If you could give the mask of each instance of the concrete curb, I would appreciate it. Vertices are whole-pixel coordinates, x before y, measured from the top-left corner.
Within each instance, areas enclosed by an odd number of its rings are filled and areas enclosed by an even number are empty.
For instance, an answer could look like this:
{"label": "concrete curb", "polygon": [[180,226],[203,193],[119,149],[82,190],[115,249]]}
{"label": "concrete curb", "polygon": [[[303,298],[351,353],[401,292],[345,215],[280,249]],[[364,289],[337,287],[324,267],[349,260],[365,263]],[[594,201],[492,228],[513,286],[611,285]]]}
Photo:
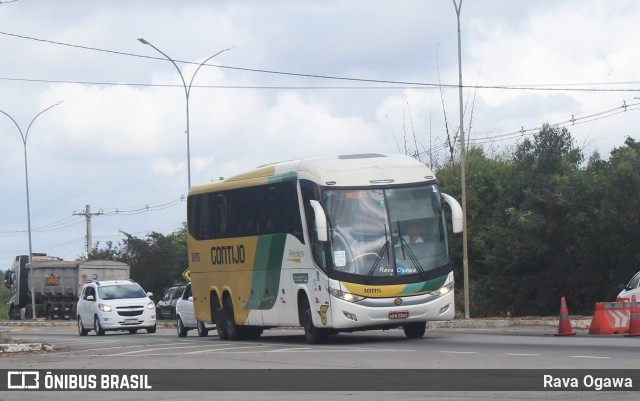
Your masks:
{"label": "concrete curb", "polygon": [[[559,319],[460,319],[451,321],[428,322],[428,327],[433,329],[436,328],[495,328],[520,327],[559,327]],[[580,319],[571,319],[571,327],[578,329],[587,329],[591,322],[591,319],[578,318]]]}
{"label": "concrete curb", "polygon": [[49,344],[37,343],[24,343],[20,344],[0,344],[0,353],[16,352],[45,351],[53,351],[54,349],[53,345]]}

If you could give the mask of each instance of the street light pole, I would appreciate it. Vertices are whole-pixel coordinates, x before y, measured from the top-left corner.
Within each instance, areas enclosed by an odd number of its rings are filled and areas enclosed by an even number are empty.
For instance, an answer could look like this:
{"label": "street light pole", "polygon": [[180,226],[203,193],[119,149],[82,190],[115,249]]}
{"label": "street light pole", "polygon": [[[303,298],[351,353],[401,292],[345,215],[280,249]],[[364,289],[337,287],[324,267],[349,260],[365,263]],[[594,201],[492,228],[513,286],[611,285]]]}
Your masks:
{"label": "street light pole", "polygon": [[[41,115],[50,109],[62,103],[63,100],[48,107],[37,114],[30,122],[25,133],[24,134],[18,123],[7,113],[2,110],[0,112],[8,117],[15,125],[20,133],[22,139],[24,150],[24,162],[25,172],[26,194],[27,216],[28,230],[28,239],[29,255],[28,262],[31,263],[33,253],[32,250],[32,236],[31,231],[30,208],[29,186],[28,175],[27,146],[28,135],[31,127],[36,119]],[[32,307],[32,318],[36,319],[35,296],[35,292],[33,278],[33,274],[30,274],[31,305]]]}
{"label": "street light pole", "polygon": [[466,160],[465,141],[463,119],[463,104],[462,81],[461,54],[461,44],[460,13],[463,0],[460,0],[459,4],[452,0],[456,11],[457,19],[458,49],[459,85],[459,106],[461,157],[461,189],[462,201],[463,223],[463,269],[465,318],[469,319],[469,300],[468,265],[468,245],[466,191]]}
{"label": "street light pole", "polygon": [[143,38],[139,38],[138,41],[145,45],[147,45],[151,47],[161,54],[174,65],[180,76],[185,93],[186,101],[186,122],[187,154],[188,185],[191,189],[190,146],[189,105],[189,98],[192,84],[196,75],[202,66],[208,61],[220,54],[231,49],[224,49],[209,57],[199,64],[192,76],[188,86],[182,73],[182,72],[174,60],[165,53]]}

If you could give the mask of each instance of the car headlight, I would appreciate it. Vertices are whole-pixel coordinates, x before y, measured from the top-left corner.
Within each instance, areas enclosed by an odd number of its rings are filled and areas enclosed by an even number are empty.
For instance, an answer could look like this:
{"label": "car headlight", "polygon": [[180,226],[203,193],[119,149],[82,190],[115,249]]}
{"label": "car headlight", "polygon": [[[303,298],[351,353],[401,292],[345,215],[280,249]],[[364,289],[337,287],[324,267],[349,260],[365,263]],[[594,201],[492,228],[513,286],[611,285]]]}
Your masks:
{"label": "car headlight", "polygon": [[343,300],[349,302],[357,302],[361,300],[365,299],[365,297],[360,296],[339,290],[337,289],[329,288],[329,293],[335,297]]}
{"label": "car headlight", "polygon": [[437,290],[436,289],[435,294],[439,296],[443,296],[450,292],[454,290],[454,283],[453,281],[441,287]]}
{"label": "car headlight", "polygon": [[152,301],[151,301],[147,304],[147,308],[149,309],[153,309],[151,310],[155,309],[155,303]]}
{"label": "car headlight", "polygon": [[110,312],[112,311],[112,307],[106,304],[99,303],[98,306],[99,310],[103,312]]}

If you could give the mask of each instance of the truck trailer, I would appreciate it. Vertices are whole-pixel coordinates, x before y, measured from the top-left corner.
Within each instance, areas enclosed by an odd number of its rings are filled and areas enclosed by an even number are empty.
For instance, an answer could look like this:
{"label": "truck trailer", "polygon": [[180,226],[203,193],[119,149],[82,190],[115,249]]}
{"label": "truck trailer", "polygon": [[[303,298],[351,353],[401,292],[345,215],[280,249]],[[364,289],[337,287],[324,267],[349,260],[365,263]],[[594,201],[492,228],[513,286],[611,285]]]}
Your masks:
{"label": "truck trailer", "polygon": [[[75,319],[78,296],[84,284],[94,281],[124,279],[129,279],[130,267],[126,263],[108,260],[63,261],[59,258],[47,256],[43,254],[34,254],[29,264],[29,255],[21,255],[16,257],[6,274],[5,284],[9,289],[9,307],[8,316],[10,320],[30,319],[34,317],[45,317],[49,319]],[[33,309],[33,303],[31,291],[33,286],[35,297],[35,316]]]}

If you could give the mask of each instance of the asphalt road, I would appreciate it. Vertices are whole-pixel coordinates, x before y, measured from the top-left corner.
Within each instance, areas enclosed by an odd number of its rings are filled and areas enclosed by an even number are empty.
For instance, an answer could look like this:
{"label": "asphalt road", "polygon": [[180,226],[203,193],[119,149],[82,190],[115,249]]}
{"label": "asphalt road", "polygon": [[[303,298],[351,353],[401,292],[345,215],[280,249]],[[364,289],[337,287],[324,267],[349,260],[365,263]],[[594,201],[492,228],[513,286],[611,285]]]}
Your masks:
{"label": "asphalt road", "polygon": [[[13,340],[46,342],[54,345],[55,351],[0,354],[0,369],[83,369],[88,371],[106,369],[387,369],[499,369],[503,370],[526,369],[554,370],[561,369],[639,369],[640,337],[629,338],[620,335],[604,336],[588,335],[586,331],[578,329],[576,336],[555,336],[557,329],[550,327],[522,327],[494,329],[430,329],[423,339],[407,340],[401,330],[380,331],[340,334],[321,345],[307,345],[301,329],[267,330],[259,340],[238,342],[220,341],[213,331],[209,337],[198,337],[195,331],[190,331],[187,337],[179,338],[173,327],[160,327],[155,334],[140,333],[136,334],[110,332],[100,337],[92,333],[85,337],[78,336],[75,325],[49,327],[11,326]],[[432,398],[465,399],[489,398],[508,399],[597,399],[635,396],[639,393],[567,392],[536,392],[532,393],[490,392],[471,393],[465,392],[402,392],[402,399],[428,399]],[[301,392],[284,393],[268,392],[257,393],[225,392],[223,399],[298,399],[302,398]],[[382,392],[351,391],[331,393],[339,398],[376,400],[385,398]],[[171,399],[172,392],[135,392],[136,399]],[[9,392],[0,396],[0,400],[19,399],[33,399],[20,392]],[[91,394],[91,399],[122,399],[109,396],[128,393],[99,392]],[[180,399],[211,399],[196,392],[186,392]],[[322,392],[305,392],[305,398],[326,400]],[[72,399],[82,393],[51,393],[54,398],[66,394],[62,399]]]}

